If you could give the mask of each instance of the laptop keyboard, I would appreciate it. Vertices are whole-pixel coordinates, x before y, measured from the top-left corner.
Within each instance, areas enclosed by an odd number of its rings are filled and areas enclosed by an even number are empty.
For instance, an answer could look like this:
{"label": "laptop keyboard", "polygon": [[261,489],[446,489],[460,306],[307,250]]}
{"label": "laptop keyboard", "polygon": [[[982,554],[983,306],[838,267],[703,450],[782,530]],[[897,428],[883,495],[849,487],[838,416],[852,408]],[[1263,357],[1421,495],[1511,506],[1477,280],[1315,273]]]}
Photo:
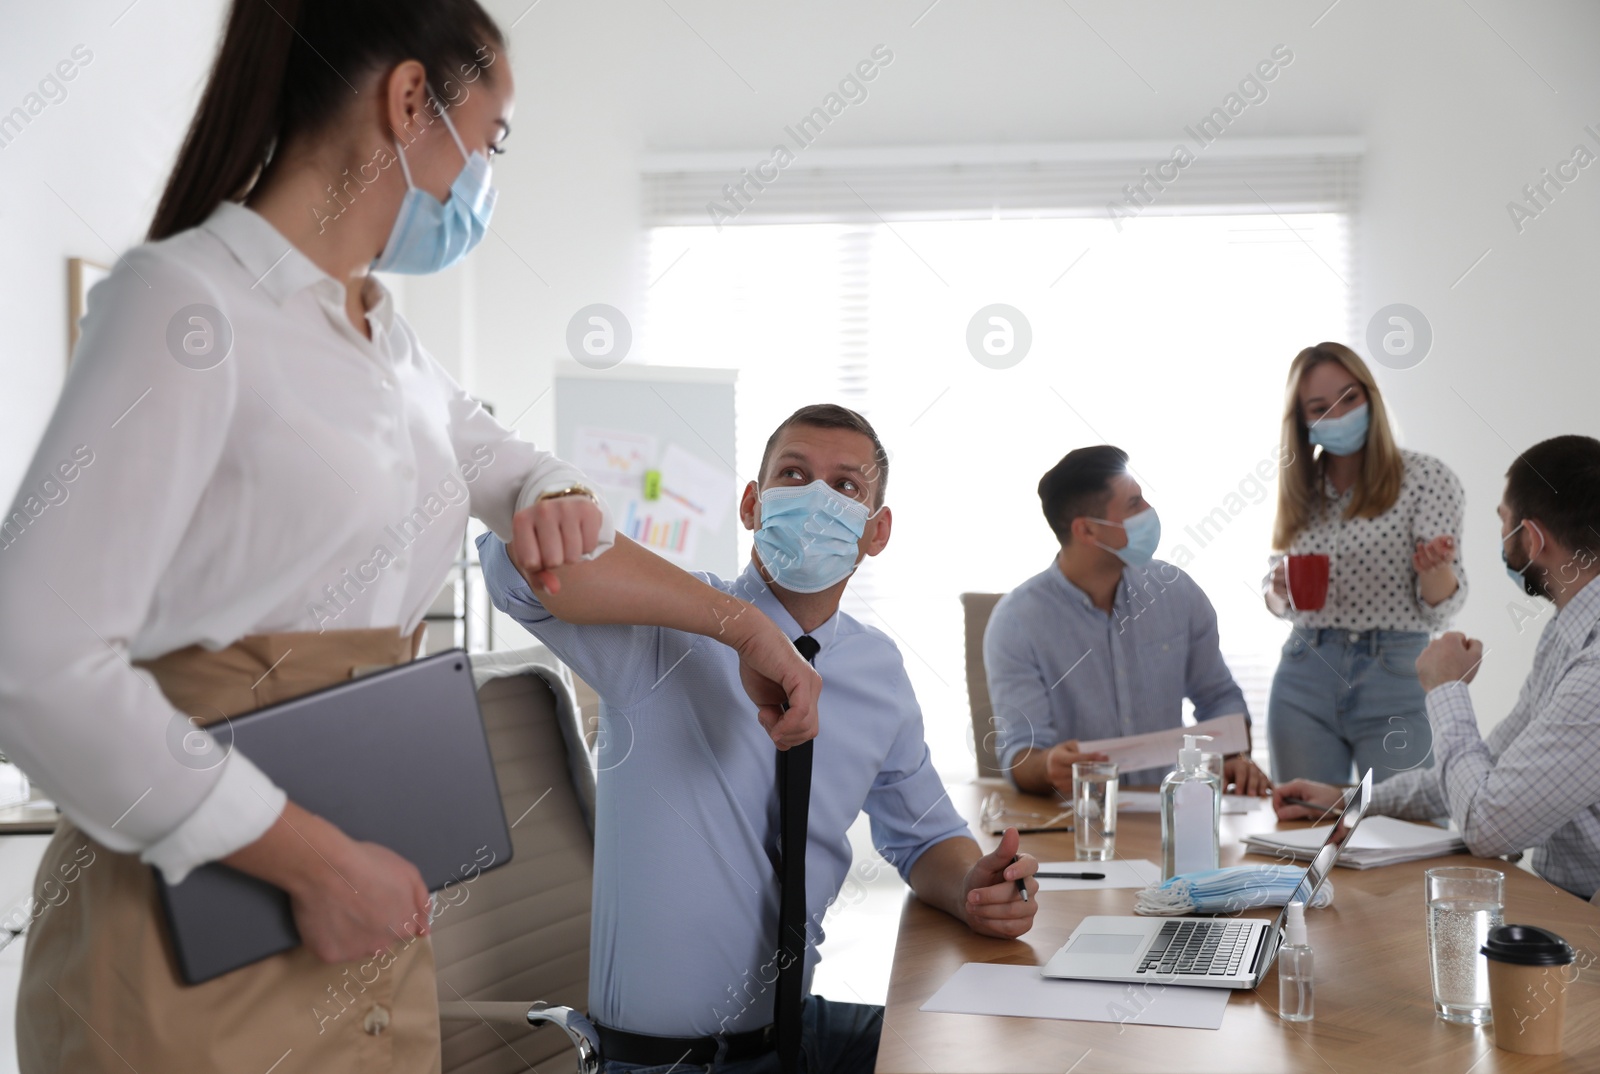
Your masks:
{"label": "laptop keyboard", "polygon": [[1246,956],[1252,921],[1235,920],[1231,921],[1172,921],[1165,923],[1137,967],[1137,973],[1164,976],[1235,976]]}

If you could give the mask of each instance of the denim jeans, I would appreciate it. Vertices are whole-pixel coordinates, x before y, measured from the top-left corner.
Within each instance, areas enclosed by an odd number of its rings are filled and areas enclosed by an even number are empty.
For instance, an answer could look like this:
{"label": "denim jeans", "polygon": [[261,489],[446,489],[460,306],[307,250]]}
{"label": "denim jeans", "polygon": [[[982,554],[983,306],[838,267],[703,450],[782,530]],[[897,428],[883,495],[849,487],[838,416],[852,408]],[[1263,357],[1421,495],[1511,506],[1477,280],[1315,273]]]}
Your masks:
{"label": "denim jeans", "polygon": [[[802,1050],[801,1069],[807,1074],[871,1074],[875,1066],[884,1010],[881,1006],[830,1001],[820,996],[808,995],[804,1000],[802,1019]],[[773,1051],[760,1057],[740,1062],[690,1066],[678,1065],[647,1066],[610,1060],[603,1061],[602,1074],[692,1074],[703,1071],[709,1074],[778,1074],[780,1067],[777,1052]]]}
{"label": "denim jeans", "polygon": [[1415,660],[1429,642],[1428,633],[1378,630],[1357,633],[1345,630],[1296,628],[1284,645],[1271,688],[1267,722],[1274,782],[1303,777],[1327,783],[1345,783],[1351,781],[1353,760],[1357,777],[1370,767],[1375,784],[1406,770],[1431,766],[1431,731],[1425,712],[1423,691],[1414,668]]}

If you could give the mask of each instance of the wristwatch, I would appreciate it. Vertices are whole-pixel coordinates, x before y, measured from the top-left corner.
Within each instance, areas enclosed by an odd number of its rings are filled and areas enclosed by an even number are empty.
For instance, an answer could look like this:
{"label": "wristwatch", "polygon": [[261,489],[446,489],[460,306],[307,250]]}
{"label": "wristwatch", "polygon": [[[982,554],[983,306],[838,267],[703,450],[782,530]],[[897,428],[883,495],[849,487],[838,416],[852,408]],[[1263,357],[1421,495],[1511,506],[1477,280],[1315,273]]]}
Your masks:
{"label": "wristwatch", "polygon": [[536,504],[545,500],[574,495],[584,495],[598,503],[598,499],[593,491],[580,483],[574,483],[564,487],[547,490],[538,494],[534,502]]}

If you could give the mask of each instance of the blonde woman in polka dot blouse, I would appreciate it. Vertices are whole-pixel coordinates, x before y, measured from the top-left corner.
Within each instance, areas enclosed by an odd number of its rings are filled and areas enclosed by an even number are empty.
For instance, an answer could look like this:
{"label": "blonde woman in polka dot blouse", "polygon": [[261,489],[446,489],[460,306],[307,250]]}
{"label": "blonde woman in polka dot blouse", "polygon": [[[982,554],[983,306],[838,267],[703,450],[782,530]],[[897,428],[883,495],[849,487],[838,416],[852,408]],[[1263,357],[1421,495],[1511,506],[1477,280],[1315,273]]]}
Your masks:
{"label": "blonde woman in polka dot blouse", "polygon": [[1274,781],[1302,777],[1341,784],[1370,768],[1376,781],[1431,763],[1429,726],[1414,663],[1434,631],[1443,631],[1466,600],[1467,584],[1458,546],[1464,496],[1457,476],[1436,457],[1397,448],[1379,389],[1362,358],[1343,344],[1325,342],[1299,352],[1289,369],[1282,429],[1283,468],[1272,544],[1278,553],[1328,555],[1330,579],[1325,603],[1316,610],[1290,607],[1285,560],[1278,558],[1263,587],[1268,609],[1294,624],[1272,683],[1267,718]]}

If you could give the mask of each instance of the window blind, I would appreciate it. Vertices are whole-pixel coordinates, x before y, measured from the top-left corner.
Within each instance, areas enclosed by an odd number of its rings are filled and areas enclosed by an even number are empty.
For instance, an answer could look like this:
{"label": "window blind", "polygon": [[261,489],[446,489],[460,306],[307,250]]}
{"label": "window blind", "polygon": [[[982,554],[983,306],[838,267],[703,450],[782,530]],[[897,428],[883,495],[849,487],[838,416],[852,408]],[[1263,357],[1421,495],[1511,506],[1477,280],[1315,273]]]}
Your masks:
{"label": "window blind", "polygon": [[806,222],[869,223],[903,220],[1102,216],[1115,223],[1149,214],[1349,212],[1355,204],[1363,146],[1361,138],[1237,138],[1186,128],[1183,136],[1171,142],[1069,143],[1046,145],[906,147],[834,149],[804,147],[785,133],[768,150],[646,154],[642,169],[645,226]]}

